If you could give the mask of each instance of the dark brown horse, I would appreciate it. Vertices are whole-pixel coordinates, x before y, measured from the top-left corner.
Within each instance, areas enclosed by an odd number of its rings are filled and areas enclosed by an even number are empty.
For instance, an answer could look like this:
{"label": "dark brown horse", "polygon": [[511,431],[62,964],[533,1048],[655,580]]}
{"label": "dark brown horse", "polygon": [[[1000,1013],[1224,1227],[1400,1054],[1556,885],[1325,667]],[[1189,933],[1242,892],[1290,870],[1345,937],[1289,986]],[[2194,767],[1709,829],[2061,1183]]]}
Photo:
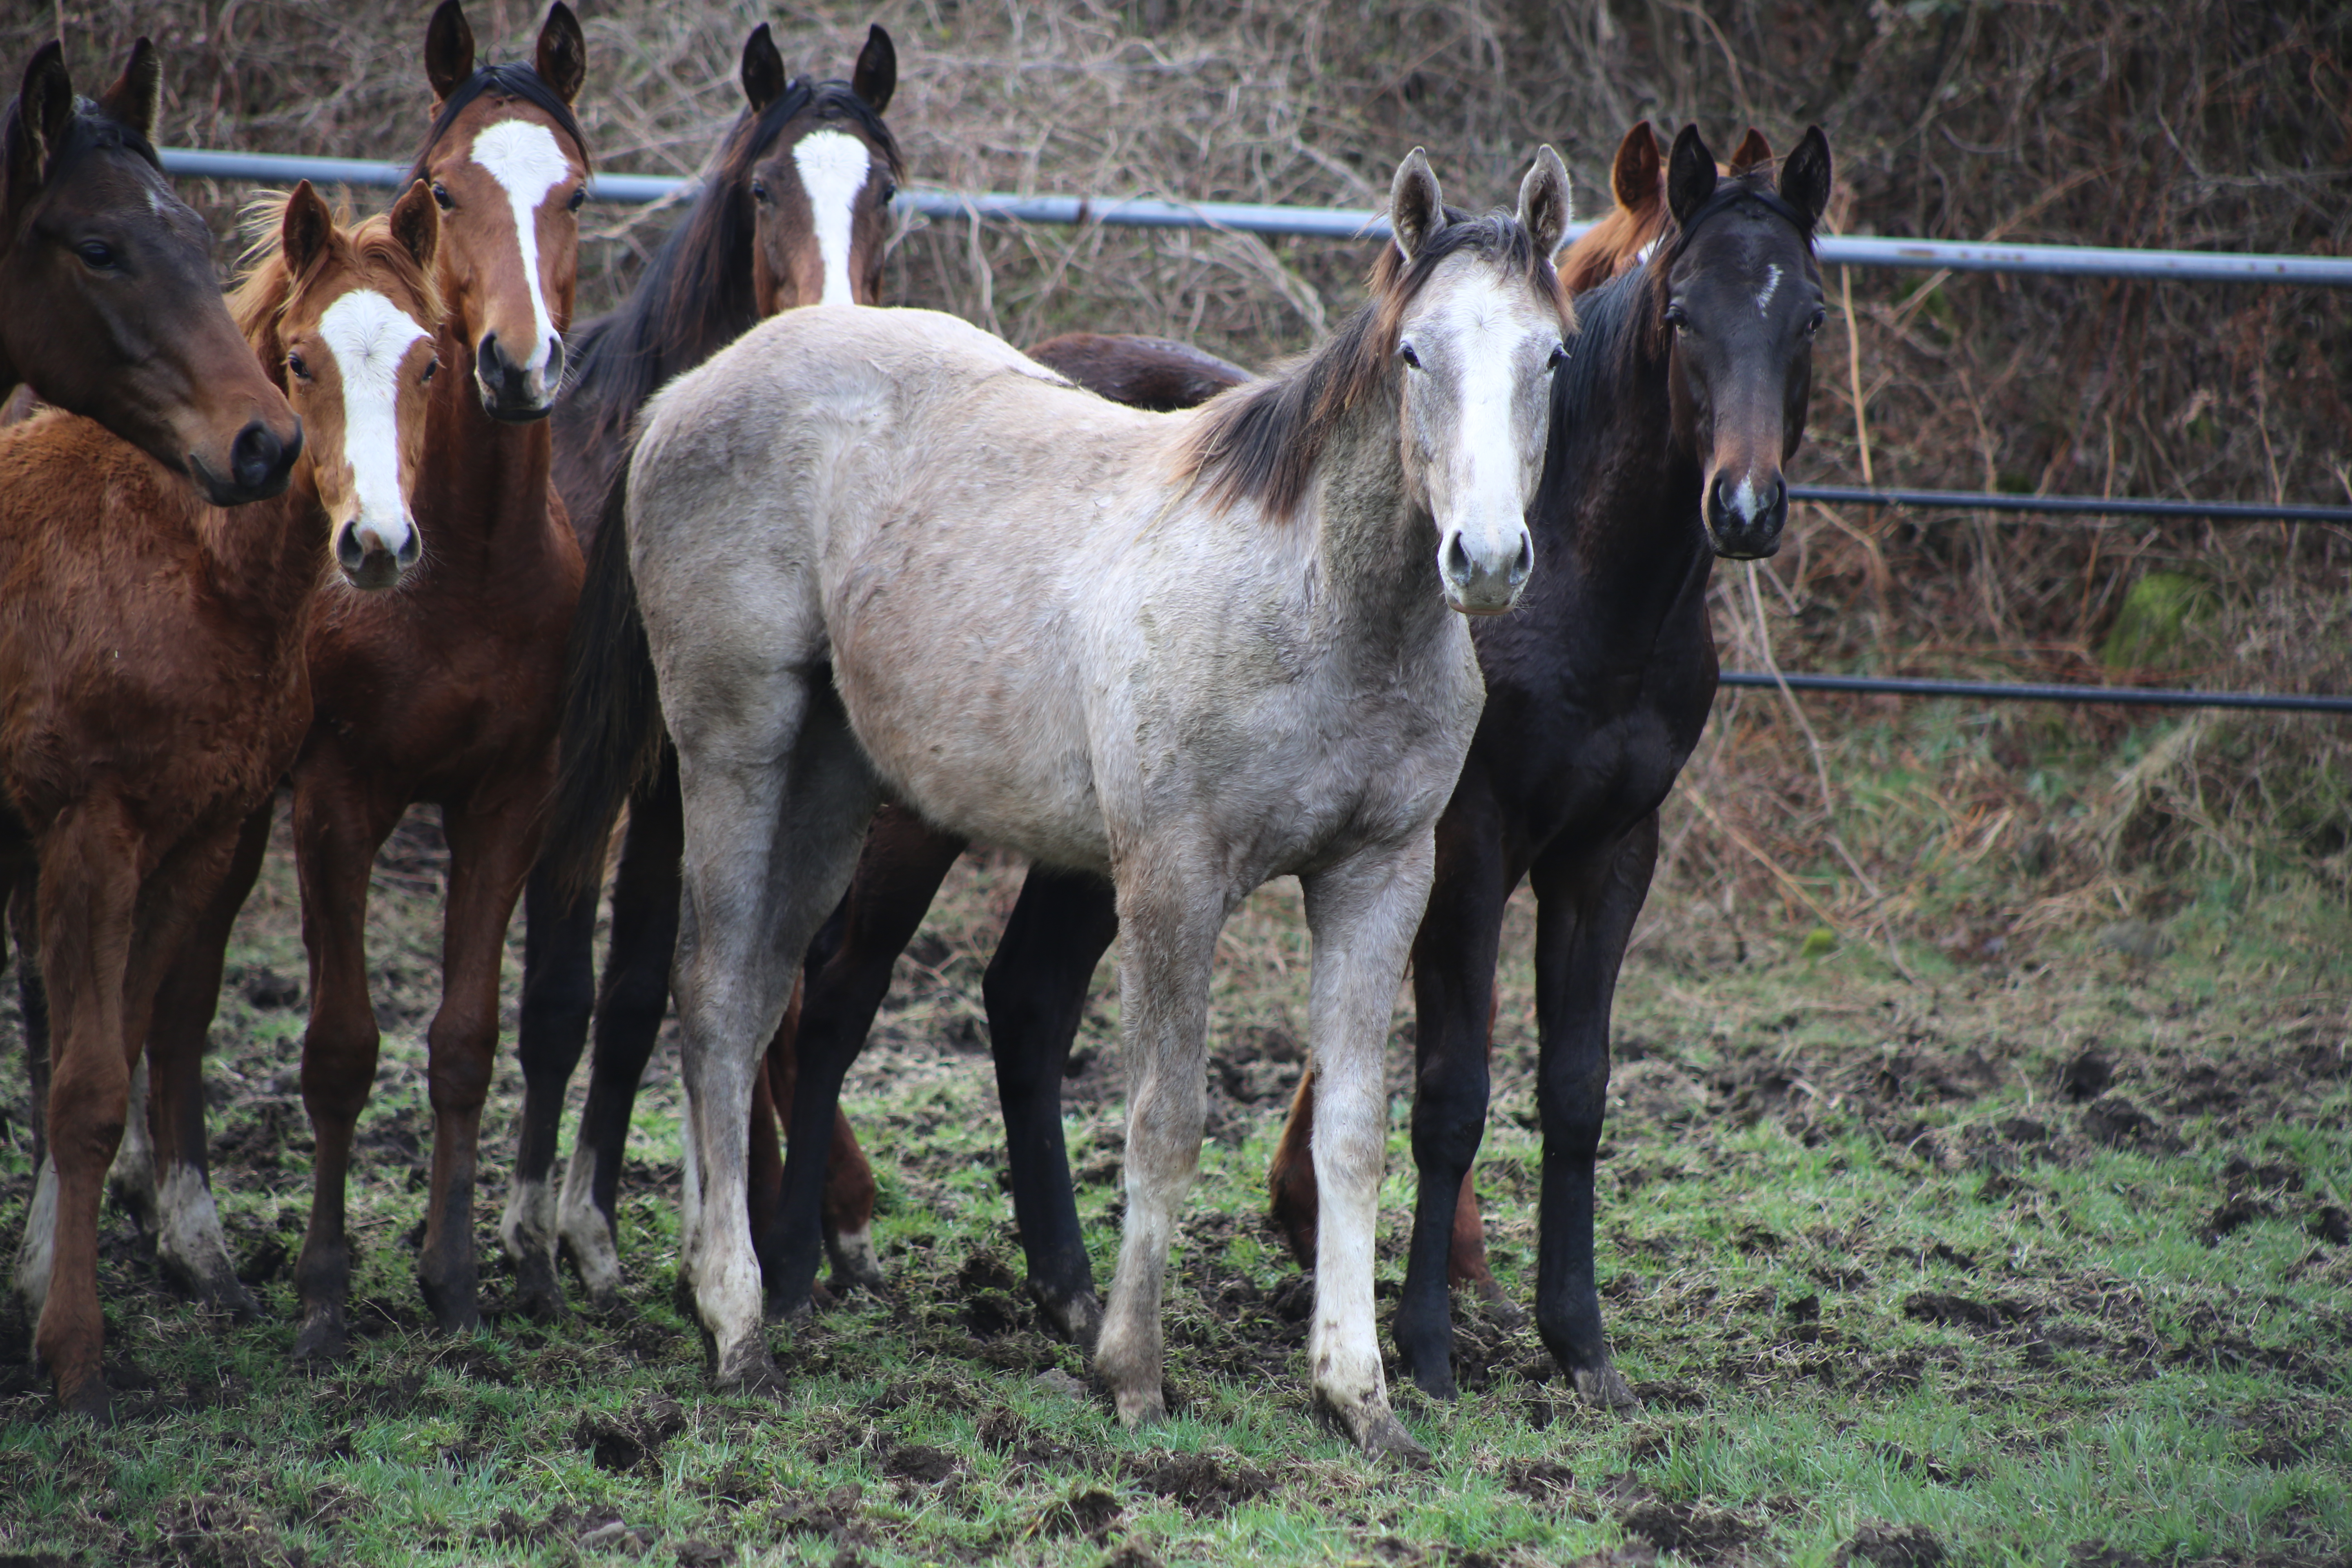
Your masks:
{"label": "dark brown horse", "polygon": [[[1409,1273],[1395,1331],[1407,1364],[1425,1390],[1451,1394],[1449,1277],[1493,1292],[1468,1174],[1486,1114],[1494,973],[1504,901],[1530,875],[1539,899],[1538,996],[1546,1152],[1538,1323],[1548,1345],[1587,1398],[1614,1405],[1632,1397],[1608,1359],[1591,1274],[1591,1173],[1604,1105],[1610,997],[1654,855],[1657,807],[1695,743],[1711,701],[1717,668],[1703,602],[1712,556],[1770,554],[1786,509],[1780,466],[1801,440],[1822,299],[1810,237],[1831,187],[1827,142],[1810,131],[1772,188],[1768,150],[1751,131],[1727,177],[1692,129],[1678,137],[1662,188],[1650,129],[1639,125],[1620,150],[1617,189],[1636,201],[1637,221],[1595,227],[1561,268],[1607,278],[1641,257],[1622,280],[1577,300],[1583,325],[1556,393],[1545,480],[1529,519],[1541,559],[1577,566],[1543,572],[1516,613],[1475,626],[1488,703],[1457,791],[1438,827],[1438,874],[1413,959],[1420,1064],[1412,1136],[1421,1177]],[[1058,1117],[1060,1069],[1096,963],[1118,928],[1108,889],[1092,878],[1033,870],[983,983],[1031,1293],[1058,1327],[1081,1333],[1095,1310],[1090,1264],[1078,1229]],[[803,1300],[815,1267],[812,1211],[827,1116],[887,986],[889,967],[962,845],[899,813],[876,826],[847,899],[814,950],[800,1025],[800,1081],[777,1224],[761,1248],[772,1298]],[[1287,1130],[1273,1174],[1276,1209],[1302,1258],[1313,1258],[1313,1173],[1301,1121]],[[1293,1115],[1312,1105],[1307,1079]]]}
{"label": "dark brown horse", "polygon": [[[872,27],[848,81],[789,79],[765,23],[747,38],[740,69],[747,107],[714,153],[694,203],[621,307],[572,334],[573,375],[554,417],[557,483],[592,562],[589,594],[611,583],[617,565],[595,553],[593,534],[631,421],[649,394],[776,311],[846,292],[859,303],[878,301],[890,206],[904,164],[882,116],[895,88],[895,48],[883,28]],[[592,994],[593,896],[567,901],[539,874],[525,892],[529,930],[520,1037],[527,1096],[501,1236],[518,1270],[517,1304],[541,1315],[562,1309],[554,1260],[560,1236],[595,1300],[608,1301],[621,1285],[614,1221],[621,1160],[633,1100],[666,1008],[677,918],[680,830],[674,764],[632,808],[614,893],[612,939],[601,992]],[[837,1121],[825,1226],[852,1277],[877,1278],[869,1243],[874,1183],[845,1121]],[[593,1005],[596,1023],[589,1092],[560,1205],[550,1183],[564,1094],[587,1034]],[[772,1194],[781,1167],[766,1079],[753,1122],[755,1192]]]}
{"label": "dark brown horse", "polygon": [[55,1026],[56,1060],[45,1107],[49,1148],[20,1257],[19,1285],[37,1311],[37,1352],[51,1371],[61,1406],[103,1417],[107,1407],[95,1264],[100,1186],[123,1131],[131,1073],[166,972],[222,881],[245,822],[289,766],[311,715],[302,645],[331,548],[352,587],[391,587],[415,531],[408,502],[418,475],[436,310],[425,276],[438,229],[431,199],[419,186],[385,218],[341,233],[307,183],[283,205],[278,243],[237,298],[248,359],[275,368],[310,433],[289,489],[274,500],[215,510],[143,453],[75,416],[50,413],[0,436],[0,784],[11,818],[26,827],[37,864],[16,861],[13,878],[36,877],[39,956]]}
{"label": "dark brown horse", "polygon": [[282,492],[301,443],[300,429],[283,398],[261,374],[222,304],[207,229],[165,182],[151,140],[162,90],[160,55],[144,37],[135,42],[121,77],[95,101],[76,98],[57,43],[37,49],[0,125],[0,398],[27,382],[48,405],[93,419],[190,482],[212,505],[231,506]]}
{"label": "dark brown horse", "polygon": [[[440,208],[438,355],[455,372],[436,383],[415,510],[432,548],[399,595],[338,599],[314,617],[306,646],[316,714],[292,770],[295,835],[311,988],[302,1085],[317,1139],[312,1213],[296,1276],[302,1313],[297,1359],[340,1354],[350,1265],[343,1202],[354,1127],[373,1081],[380,1035],[368,992],[363,922],[376,850],[413,803],[438,805],[450,853],[440,1005],[426,1030],[436,1139],[419,1284],[440,1325],[456,1331],[479,1322],[472,1206],[479,1120],[499,1040],[499,984],[506,929],[537,847],[541,810],[551,779],[560,659],[581,581],[580,551],[551,486],[552,446],[546,417],[562,378],[589,155],[570,106],[584,78],[584,40],[568,5],[554,4],[539,35],[535,63],[475,67],[473,39],[457,0],[444,0],[427,26],[424,65],[436,99],[430,129],[413,170]],[[200,1159],[194,1071],[167,1085],[160,1063],[194,1061],[213,1012],[229,928],[258,873],[269,827],[268,802],[247,822],[228,880],[172,984],[182,1007],[157,1018],[154,1124],[192,1130],[158,1161]]]}

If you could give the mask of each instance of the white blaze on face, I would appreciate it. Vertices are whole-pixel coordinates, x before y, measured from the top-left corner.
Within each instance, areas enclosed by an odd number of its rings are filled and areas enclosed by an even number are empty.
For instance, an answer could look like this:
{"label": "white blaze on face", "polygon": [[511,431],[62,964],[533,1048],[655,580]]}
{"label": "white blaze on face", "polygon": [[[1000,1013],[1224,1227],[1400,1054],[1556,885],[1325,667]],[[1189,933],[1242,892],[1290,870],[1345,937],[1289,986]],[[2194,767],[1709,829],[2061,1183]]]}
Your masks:
{"label": "white blaze on face", "polygon": [[1523,516],[1536,468],[1526,445],[1531,433],[1520,405],[1530,321],[1522,282],[1502,279],[1492,267],[1478,267],[1456,282],[1412,335],[1444,344],[1442,353],[1423,355],[1424,364],[1450,366],[1454,379],[1453,451],[1430,454],[1447,472],[1447,515],[1438,516],[1441,568],[1459,555],[1482,584],[1479,608],[1504,608],[1482,603],[1486,595],[1522,576],[1530,547]]}
{"label": "white blaze on face", "polygon": [[1782,269],[1776,264],[1768,264],[1766,280],[1754,300],[1760,317],[1766,313],[1783,275]]}
{"label": "white blaze on face", "polygon": [[553,133],[545,126],[528,121],[509,120],[492,124],[477,136],[472,152],[473,161],[494,179],[508,195],[517,226],[521,262],[534,316],[535,340],[521,364],[526,371],[544,369],[555,331],[541,284],[536,231],[537,209],[549,192],[570,176],[571,167]]}
{"label": "white blaze on face", "polygon": [[400,486],[400,454],[396,414],[400,368],[411,346],[428,333],[381,292],[356,289],[337,299],[321,316],[318,336],[332,355],[341,376],[344,403],[344,459],[352,470],[356,508],[351,523],[361,537],[397,554],[407,542],[412,526]]}
{"label": "white blaze on face", "polygon": [[866,144],[855,136],[840,131],[820,129],[799,140],[792,153],[801,182],[811,205],[814,229],[823,264],[822,304],[851,304],[856,302],[849,270],[855,205],[869,176],[872,157]]}

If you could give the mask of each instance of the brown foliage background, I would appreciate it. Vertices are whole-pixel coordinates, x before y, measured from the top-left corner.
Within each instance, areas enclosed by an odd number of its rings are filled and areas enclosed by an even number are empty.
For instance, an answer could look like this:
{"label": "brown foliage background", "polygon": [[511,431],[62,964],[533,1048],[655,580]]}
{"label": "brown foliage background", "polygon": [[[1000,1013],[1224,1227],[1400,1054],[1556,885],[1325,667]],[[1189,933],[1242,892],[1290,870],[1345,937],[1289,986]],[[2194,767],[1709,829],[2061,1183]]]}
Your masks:
{"label": "brown foliage background", "polygon": [[[2352,237],[2352,9],[2328,4],[2105,0],[2071,4],[1802,0],[1080,0],[801,5],[782,13],[736,0],[586,0],[592,68],[582,112],[607,169],[689,174],[740,104],[734,67],[749,27],[769,19],[795,68],[845,74],[870,19],[892,30],[902,73],[890,116],[919,183],[953,187],[1375,206],[1402,153],[1424,144],[1456,202],[1504,200],[1537,141],[1559,146],[1592,214],[1616,140],[1635,118],[1698,122],[1720,148],[1752,122],[1784,148],[1809,121],[1828,130],[1841,181],[1832,226],[1853,233],[2344,255]],[[1729,693],[1670,816],[1668,883],[1727,911],[1745,902],[1846,930],[1927,918],[1956,950],[2117,909],[2161,911],[2192,870],[2242,887],[2311,873],[2341,895],[2352,802],[2343,724],[2333,720],[2137,719],[2115,709],[1981,710]],[[2341,503],[2352,500],[2352,298],[2328,290],[1834,270],[1801,480]],[[1775,563],[1718,573],[1716,609],[1726,664],[2352,691],[2347,542],[2337,530],[1870,513],[1802,507]],[[400,159],[425,125],[419,47],[427,9],[265,0],[34,1],[0,22],[9,61],[61,30],[79,79],[95,83],[140,29],[166,47],[168,142]],[[1078,325],[1183,336],[1252,364],[1298,348],[1355,300],[1366,247],[966,222],[915,226],[894,252],[897,298],[955,310],[1024,342]],[[2193,580],[2192,604],[2134,670],[2106,670],[2096,654],[2133,584],[2158,569]],[[584,309],[608,304],[667,226],[667,212],[592,208]],[[528,0],[478,0],[468,10],[486,58],[526,56],[541,11]],[[193,190],[223,219],[239,192]]]}

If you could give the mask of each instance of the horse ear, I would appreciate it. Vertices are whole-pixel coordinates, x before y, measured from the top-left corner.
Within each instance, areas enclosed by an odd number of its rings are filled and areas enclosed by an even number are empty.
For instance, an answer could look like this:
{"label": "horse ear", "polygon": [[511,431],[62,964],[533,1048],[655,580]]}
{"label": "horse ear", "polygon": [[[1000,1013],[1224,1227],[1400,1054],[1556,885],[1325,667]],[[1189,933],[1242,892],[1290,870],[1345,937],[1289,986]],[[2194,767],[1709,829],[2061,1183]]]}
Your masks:
{"label": "horse ear", "polygon": [[23,136],[10,146],[11,157],[5,173],[12,226],[16,204],[29,199],[44,182],[49,163],[73,113],[74,95],[59,43],[53,39],[39,47],[29,61],[15,108]]}
{"label": "horse ear", "polygon": [[438,205],[431,195],[430,186],[422,180],[414,182],[394,205],[389,215],[390,232],[423,271],[430,275],[439,237]]}
{"label": "horse ear", "polygon": [[757,115],[780,98],[790,81],[780,52],[774,44],[769,24],[762,22],[750,34],[743,47],[740,68],[740,82],[751,111]]}
{"label": "horse ear", "polygon": [[101,109],[112,119],[135,130],[142,137],[152,141],[160,109],[162,93],[161,55],[150,39],[142,35],[134,43],[121,75],[100,99]]}
{"label": "horse ear", "polygon": [[327,247],[334,227],[331,212],[307,179],[299,182],[287,201],[281,222],[281,254],[289,271],[299,279]]}
{"label": "horse ear", "polygon": [[1441,190],[1423,148],[1415,147],[1400,164],[1391,184],[1390,214],[1396,246],[1406,261],[1411,262],[1433,232],[1444,223],[1444,208]]}
{"label": "horse ear", "polygon": [[562,0],[554,0],[538,37],[535,68],[540,77],[553,89],[561,102],[572,104],[584,81],[586,71],[585,37],[572,9]]}
{"label": "horse ear", "polygon": [[1637,122],[1621,142],[1612,167],[1612,190],[1617,206],[1631,211],[1639,211],[1654,204],[1657,198],[1661,161],[1656,132],[1647,121]]}
{"label": "horse ear", "polygon": [[1557,152],[1548,144],[1539,147],[1532,167],[1524,178],[1519,195],[1518,219],[1536,243],[1538,254],[1549,259],[1563,241],[1571,209],[1571,189],[1569,173]]}
{"label": "horse ear", "polygon": [[442,0],[429,21],[425,44],[425,71],[437,100],[445,100],[474,73],[475,39],[463,14],[460,0]]}
{"label": "horse ear", "polygon": [[1824,211],[1832,191],[1832,174],[1831,157],[1825,136],[1818,125],[1811,126],[1781,167],[1778,182],[1780,195],[1806,216],[1809,226],[1817,223]]}
{"label": "horse ear", "polygon": [[1729,174],[1735,176],[1741,175],[1760,165],[1769,164],[1773,157],[1769,142],[1757,129],[1750,127],[1731,155],[1727,167]]}
{"label": "horse ear", "polygon": [[1668,159],[1666,190],[1669,209],[1678,225],[1686,225],[1714,193],[1719,176],[1715,161],[1695,124],[1686,125],[1675,139]]}
{"label": "horse ear", "polygon": [[870,25],[868,37],[855,65],[851,82],[854,92],[878,115],[885,111],[895,90],[897,72],[895,45],[887,31],[879,24]]}

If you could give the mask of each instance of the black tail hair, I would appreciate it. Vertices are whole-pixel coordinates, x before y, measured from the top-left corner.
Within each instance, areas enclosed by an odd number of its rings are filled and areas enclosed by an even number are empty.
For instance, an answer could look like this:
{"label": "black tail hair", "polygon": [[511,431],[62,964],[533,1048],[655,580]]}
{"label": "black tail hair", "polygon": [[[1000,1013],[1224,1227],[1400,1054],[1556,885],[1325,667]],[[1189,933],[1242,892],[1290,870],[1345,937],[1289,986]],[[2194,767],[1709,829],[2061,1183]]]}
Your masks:
{"label": "black tail hair", "polygon": [[625,512],[635,440],[631,440],[607,491],[566,651],[559,775],[542,844],[542,865],[566,900],[594,897],[601,885],[609,839],[624,802],[655,780],[667,740],[649,646],[631,573]]}

